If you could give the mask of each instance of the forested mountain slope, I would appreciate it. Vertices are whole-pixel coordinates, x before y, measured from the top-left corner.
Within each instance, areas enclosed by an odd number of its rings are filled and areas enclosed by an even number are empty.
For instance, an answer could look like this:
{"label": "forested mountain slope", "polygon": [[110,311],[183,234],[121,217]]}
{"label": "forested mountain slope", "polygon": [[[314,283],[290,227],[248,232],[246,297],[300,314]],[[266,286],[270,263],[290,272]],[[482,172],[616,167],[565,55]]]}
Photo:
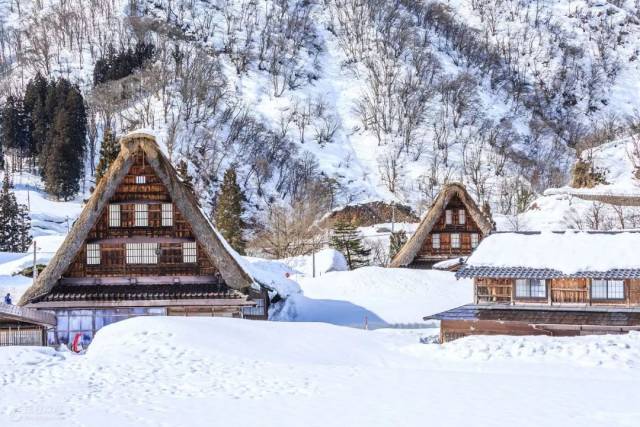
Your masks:
{"label": "forested mountain slope", "polygon": [[351,202],[396,199],[422,212],[445,181],[464,181],[481,203],[488,202],[496,213],[512,215],[525,209],[537,191],[566,184],[577,151],[629,134],[627,118],[640,108],[640,1],[488,0],[415,1],[349,0],[302,1],[284,0],[38,0],[34,1],[0,0],[0,94],[22,96],[29,81],[39,72],[46,78],[65,77],[80,87],[86,101],[88,142],[85,152],[85,174],[92,179],[104,130],[110,128],[118,135],[140,126],[155,130],[174,163],[185,159],[205,208],[211,209],[225,169],[234,164],[249,203],[249,213],[260,222],[272,209],[306,211],[312,216]]}

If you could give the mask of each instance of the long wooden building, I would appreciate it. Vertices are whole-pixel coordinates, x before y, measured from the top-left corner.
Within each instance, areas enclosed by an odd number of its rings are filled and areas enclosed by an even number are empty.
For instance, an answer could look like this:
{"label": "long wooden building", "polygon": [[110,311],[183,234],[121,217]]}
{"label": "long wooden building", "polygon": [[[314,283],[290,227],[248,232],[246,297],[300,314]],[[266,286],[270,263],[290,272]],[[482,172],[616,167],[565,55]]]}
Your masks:
{"label": "long wooden building", "polygon": [[79,333],[87,343],[102,326],[134,316],[174,315],[183,316],[227,316],[266,319],[268,306],[268,291],[254,280],[241,264],[240,260],[203,214],[194,195],[178,178],[175,170],[150,135],[137,132],[122,138],[120,153],[98,185],[62,245],[32,287],[27,290],[19,304],[26,307],[55,314],[57,322],[48,337],[49,344],[70,343]]}
{"label": "long wooden building", "polygon": [[474,279],[474,302],[427,318],[441,320],[441,341],[445,342],[468,335],[554,335],[565,336],[627,332],[640,329],[640,232],[565,232],[494,233],[485,240],[457,273],[457,277]]}
{"label": "long wooden building", "polygon": [[461,183],[451,183],[444,185],[433,204],[422,220],[416,231],[390,262],[390,267],[431,268],[436,264],[450,260],[466,259],[480,243],[494,228],[491,219],[486,217]]}

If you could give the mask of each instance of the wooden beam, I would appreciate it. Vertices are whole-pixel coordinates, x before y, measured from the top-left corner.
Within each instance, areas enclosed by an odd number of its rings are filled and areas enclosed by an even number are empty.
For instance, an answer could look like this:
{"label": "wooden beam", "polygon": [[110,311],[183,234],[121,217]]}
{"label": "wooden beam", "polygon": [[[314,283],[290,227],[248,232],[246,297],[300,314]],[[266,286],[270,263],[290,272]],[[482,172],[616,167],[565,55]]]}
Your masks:
{"label": "wooden beam", "polygon": [[190,306],[209,306],[222,307],[257,306],[256,302],[248,300],[246,298],[228,299],[192,299],[170,300],[138,300],[116,301],[75,301],[47,302],[31,303],[26,307],[38,309],[53,309],[96,308],[155,307]]}
{"label": "wooden beam", "polygon": [[155,237],[151,236],[133,236],[129,237],[121,237],[107,238],[87,240],[87,243],[96,244],[108,244],[113,245],[131,243],[166,243],[170,244],[195,242],[195,238],[185,238],[177,237],[159,236]]}
{"label": "wooden beam", "polygon": [[169,284],[217,284],[221,281],[216,276],[210,275],[197,276],[178,275],[174,276],[138,276],[116,277],[83,277],[61,278],[59,283],[63,285],[126,285],[135,284],[146,285]]}

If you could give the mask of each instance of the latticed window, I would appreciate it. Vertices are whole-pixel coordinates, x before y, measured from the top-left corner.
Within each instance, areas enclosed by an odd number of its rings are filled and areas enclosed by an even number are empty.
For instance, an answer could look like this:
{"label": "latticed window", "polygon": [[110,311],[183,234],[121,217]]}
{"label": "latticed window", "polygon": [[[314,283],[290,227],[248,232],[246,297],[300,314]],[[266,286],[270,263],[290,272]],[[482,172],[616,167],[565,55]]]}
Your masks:
{"label": "latticed window", "polygon": [[453,220],[453,218],[452,214],[453,214],[452,210],[446,210],[445,213],[445,222],[447,225],[452,224]]}
{"label": "latticed window", "polygon": [[163,203],[162,206],[162,226],[172,226],[173,224],[173,205],[170,203]]}
{"label": "latticed window", "polygon": [[88,265],[96,265],[100,264],[100,245],[98,244],[87,244],[86,247],[86,251],[87,259],[86,261]]}
{"label": "latticed window", "polygon": [[135,179],[136,184],[145,184],[146,182],[146,176],[142,175],[143,176],[136,176]]}
{"label": "latticed window", "polygon": [[458,212],[458,222],[460,225],[464,225],[466,222],[466,213],[464,209],[460,209]]}
{"label": "latticed window", "polygon": [[435,249],[439,249],[441,244],[440,241],[440,234],[433,234],[432,237],[432,247]]}
{"label": "latticed window", "polygon": [[591,285],[591,298],[596,299],[624,299],[624,281],[620,280],[597,280],[593,279]]}
{"label": "latticed window", "polygon": [[158,261],[159,248],[158,243],[126,243],[126,260],[127,264],[156,264]]}
{"label": "latticed window", "polygon": [[141,227],[148,226],[148,205],[144,204],[135,204],[135,226]]}
{"label": "latticed window", "polygon": [[545,298],[547,294],[546,293],[546,283],[544,280],[536,279],[516,279],[516,287],[515,294],[517,298]]}
{"label": "latticed window", "polygon": [[454,248],[460,248],[460,234],[458,233],[452,233],[451,236],[451,247]]}
{"label": "latticed window", "polygon": [[184,242],[183,245],[183,262],[186,263],[195,263],[197,260],[197,247],[196,242]]}
{"label": "latticed window", "polygon": [[478,246],[479,242],[479,235],[476,233],[472,233],[471,236],[471,247],[475,249]]}
{"label": "latticed window", "polygon": [[110,204],[109,207],[109,226],[112,227],[119,227],[121,224],[121,206],[117,204]]}

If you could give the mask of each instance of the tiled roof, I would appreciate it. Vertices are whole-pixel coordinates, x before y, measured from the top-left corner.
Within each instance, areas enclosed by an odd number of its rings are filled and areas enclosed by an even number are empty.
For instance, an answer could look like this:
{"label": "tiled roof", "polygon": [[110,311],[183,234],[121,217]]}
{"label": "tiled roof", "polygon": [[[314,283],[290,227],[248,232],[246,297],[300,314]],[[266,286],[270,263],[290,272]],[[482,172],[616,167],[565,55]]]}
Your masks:
{"label": "tiled roof", "polygon": [[544,309],[529,309],[507,308],[502,309],[490,308],[484,308],[473,305],[466,305],[431,316],[424,319],[477,321],[481,320],[522,322],[532,324],[553,324],[607,326],[633,326],[640,325],[640,312],[624,311],[598,311],[576,310]]}
{"label": "tiled roof", "polygon": [[223,284],[197,284],[144,285],[58,285],[53,288],[51,293],[47,294],[41,301],[46,302],[73,301],[116,301],[139,300],[198,299],[231,299],[242,298],[241,294]]}
{"label": "tiled roof", "polygon": [[566,274],[558,270],[550,269],[539,269],[524,267],[503,267],[481,266],[463,266],[456,274],[456,278],[472,278],[479,277],[515,279],[519,278],[528,279],[579,278],[608,279],[616,280],[631,279],[640,279],[640,269],[614,269],[602,272],[588,271],[583,271],[570,274]]}

